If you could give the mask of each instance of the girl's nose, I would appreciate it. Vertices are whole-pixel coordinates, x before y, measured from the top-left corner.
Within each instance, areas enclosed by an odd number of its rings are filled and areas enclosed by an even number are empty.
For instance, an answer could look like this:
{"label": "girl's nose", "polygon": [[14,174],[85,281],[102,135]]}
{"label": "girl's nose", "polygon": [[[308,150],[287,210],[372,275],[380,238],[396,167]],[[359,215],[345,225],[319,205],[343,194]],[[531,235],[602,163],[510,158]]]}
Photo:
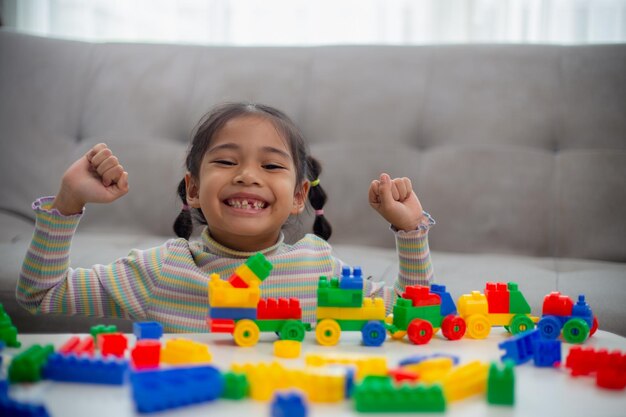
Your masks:
{"label": "girl's nose", "polygon": [[260,183],[258,176],[255,170],[249,167],[243,167],[237,172],[237,173],[233,179],[234,183],[242,185],[259,185]]}

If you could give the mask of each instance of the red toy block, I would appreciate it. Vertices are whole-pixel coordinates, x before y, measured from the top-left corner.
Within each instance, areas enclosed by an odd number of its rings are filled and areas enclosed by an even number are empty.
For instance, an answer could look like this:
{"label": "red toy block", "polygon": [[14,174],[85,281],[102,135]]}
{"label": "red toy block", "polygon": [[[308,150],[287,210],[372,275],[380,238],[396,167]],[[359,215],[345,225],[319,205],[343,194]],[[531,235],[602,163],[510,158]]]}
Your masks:
{"label": "red toy block", "polygon": [[431,292],[430,291],[429,287],[425,286],[417,285],[405,287],[405,291],[402,295],[402,298],[408,299],[412,301],[412,306],[416,307],[418,306],[422,306],[441,305],[441,299],[439,295]]}
{"label": "red toy block", "polygon": [[572,299],[567,296],[561,295],[560,292],[552,292],[545,296],[542,309],[542,315],[568,316],[572,316],[572,311],[574,303]]}
{"label": "red toy block", "polygon": [[396,383],[405,382],[409,382],[414,383],[419,380],[419,376],[417,373],[401,368],[395,368],[397,369],[392,369],[388,371],[389,376],[393,378]]}
{"label": "red toy block", "polygon": [[234,332],[235,322],[233,319],[215,319],[207,318],[206,322],[210,332],[213,333],[227,333],[231,334]]}
{"label": "red toy block", "polygon": [[593,373],[598,372],[604,369],[612,369],[622,373],[626,373],[626,354],[619,351],[614,351],[610,353],[605,349],[596,350],[590,347],[586,349],[580,346],[576,346],[571,348],[566,359],[565,367],[570,369],[573,376],[584,375],[589,375]]}
{"label": "red toy block", "polygon": [[299,300],[300,299],[294,298],[285,299],[287,298],[268,298],[266,299],[261,299],[257,306],[257,319],[261,320],[263,319],[267,320],[272,319],[302,319],[302,312]]}
{"label": "red toy block", "polygon": [[510,313],[510,295],[506,283],[492,283],[490,282],[486,284],[484,293],[487,299],[488,305],[488,312],[491,314],[497,314],[501,313],[506,314]]}
{"label": "red toy block", "polygon": [[93,356],[95,346],[93,337],[89,336],[85,337],[82,342],[78,336],[73,336],[57,351],[62,355],[69,355],[69,354]]}
{"label": "red toy block", "polygon": [[596,375],[596,385],[602,388],[617,390],[622,390],[626,388],[626,371],[612,368],[604,368],[599,370]]}
{"label": "red toy block", "polygon": [[235,273],[233,273],[228,280],[232,287],[237,288],[247,288],[249,287],[247,283],[240,277]]}
{"label": "red toy block", "polygon": [[112,355],[118,357],[123,357],[128,345],[127,337],[121,333],[106,333],[104,334],[98,334],[97,337],[98,344],[98,348],[103,356]]}
{"label": "red toy block", "polygon": [[161,345],[160,341],[153,339],[138,340],[135,346],[131,351],[131,360],[132,366],[136,369],[144,369],[157,368],[160,363],[160,359]]}

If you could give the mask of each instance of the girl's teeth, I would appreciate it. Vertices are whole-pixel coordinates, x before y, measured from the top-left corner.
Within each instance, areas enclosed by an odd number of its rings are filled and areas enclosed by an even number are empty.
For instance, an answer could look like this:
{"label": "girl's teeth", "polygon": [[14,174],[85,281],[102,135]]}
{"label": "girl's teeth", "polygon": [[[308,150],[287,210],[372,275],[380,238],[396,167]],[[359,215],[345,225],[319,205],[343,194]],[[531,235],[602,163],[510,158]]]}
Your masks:
{"label": "girl's teeth", "polygon": [[248,209],[252,208],[257,210],[262,209],[265,207],[265,203],[260,201],[237,200],[228,200],[229,205],[235,208]]}

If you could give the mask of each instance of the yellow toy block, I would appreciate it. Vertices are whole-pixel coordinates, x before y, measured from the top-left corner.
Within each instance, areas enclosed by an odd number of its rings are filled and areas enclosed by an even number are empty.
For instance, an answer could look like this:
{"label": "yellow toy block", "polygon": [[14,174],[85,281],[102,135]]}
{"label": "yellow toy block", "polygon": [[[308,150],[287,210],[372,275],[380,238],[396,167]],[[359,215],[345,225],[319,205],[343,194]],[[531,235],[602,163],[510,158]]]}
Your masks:
{"label": "yellow toy block", "polygon": [[469,294],[465,294],[460,296],[457,304],[459,315],[465,318],[466,317],[475,314],[481,314],[488,315],[488,304],[486,296],[478,291],[473,291]]}
{"label": "yellow toy block", "polygon": [[235,274],[236,274],[249,286],[253,284],[260,285],[262,281],[258,277],[246,264],[243,264],[235,270]]}
{"label": "yellow toy block", "polygon": [[338,320],[385,320],[386,315],[384,301],[382,298],[364,298],[362,307],[317,307],[317,319],[320,320],[326,318],[330,318]]}
{"label": "yellow toy block", "polygon": [[471,396],[486,393],[489,364],[478,361],[474,361],[454,369],[444,378],[443,383],[444,394],[447,402],[457,401]]}
{"label": "yellow toy block", "polygon": [[213,360],[208,345],[185,339],[179,338],[167,340],[164,347],[161,351],[160,362],[175,365],[209,363]]}
{"label": "yellow toy block", "polygon": [[454,366],[454,362],[452,358],[446,357],[439,358],[434,358],[425,360],[421,362],[404,366],[402,368],[415,373],[419,375],[419,382],[428,384],[442,381],[452,370]]}
{"label": "yellow toy block", "polygon": [[313,367],[320,367],[328,365],[338,365],[354,366],[356,369],[355,379],[360,380],[369,375],[373,375],[384,376],[388,374],[387,358],[383,356],[351,355],[329,354],[307,354],[305,358],[305,365]]}
{"label": "yellow toy block", "polygon": [[304,376],[305,386],[301,388],[307,395],[308,401],[320,403],[333,403],[345,401],[345,396],[346,374],[345,370],[335,369],[320,369],[310,368],[305,371]]}
{"label": "yellow toy block", "polygon": [[278,357],[285,358],[296,358],[300,356],[301,350],[301,342],[292,340],[279,340],[273,343],[274,351],[274,355]]}
{"label": "yellow toy block", "polygon": [[253,283],[247,288],[235,288],[227,281],[221,280],[218,274],[211,274],[208,286],[208,291],[209,305],[212,307],[227,307],[250,308],[256,308],[260,299],[260,290],[258,284]]}

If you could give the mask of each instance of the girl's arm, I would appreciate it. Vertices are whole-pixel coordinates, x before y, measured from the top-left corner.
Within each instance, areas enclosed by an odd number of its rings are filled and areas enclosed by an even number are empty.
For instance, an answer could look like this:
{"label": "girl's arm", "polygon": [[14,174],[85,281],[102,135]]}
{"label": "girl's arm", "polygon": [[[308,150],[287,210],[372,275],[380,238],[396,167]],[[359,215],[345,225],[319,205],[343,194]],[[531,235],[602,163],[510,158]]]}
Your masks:
{"label": "girl's arm", "polygon": [[33,205],[36,215],[36,226],[32,241],[25,258],[19,278],[16,292],[17,302],[32,313],[56,313],[70,315],[78,314],[83,315],[128,318],[143,318],[150,299],[150,295],[159,273],[166,249],[166,245],[146,251],[133,250],[128,256],[108,265],[96,265],[89,269],[80,268],[76,269],[69,268],[69,258],[71,241],[82,214],[64,216],[57,210],[52,208],[52,198],[44,198],[36,201]]}

